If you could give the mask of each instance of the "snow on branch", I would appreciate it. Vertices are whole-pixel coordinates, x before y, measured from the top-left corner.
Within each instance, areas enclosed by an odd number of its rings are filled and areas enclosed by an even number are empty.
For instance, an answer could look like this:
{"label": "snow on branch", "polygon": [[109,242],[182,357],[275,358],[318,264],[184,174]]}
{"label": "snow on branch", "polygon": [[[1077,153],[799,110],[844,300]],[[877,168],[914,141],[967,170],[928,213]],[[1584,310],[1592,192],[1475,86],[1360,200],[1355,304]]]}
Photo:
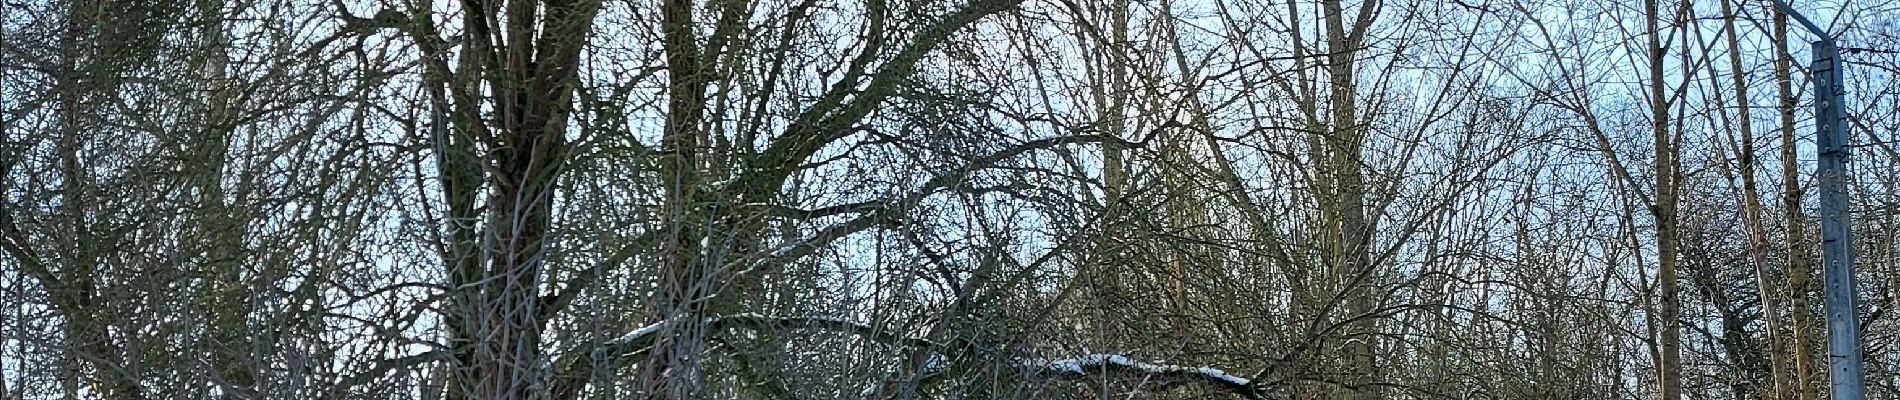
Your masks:
{"label": "snow on branch", "polygon": [[1024,367],[1040,373],[1073,378],[1085,377],[1088,371],[1112,371],[1141,374],[1155,377],[1207,382],[1248,398],[1257,399],[1265,398],[1263,394],[1249,379],[1230,374],[1220,369],[1209,367],[1195,367],[1153,363],[1136,360],[1123,355],[1095,353],[1077,358],[1035,362],[1025,362]]}
{"label": "snow on branch", "polygon": [[[678,324],[688,322],[701,323],[709,331],[744,329],[767,331],[782,329],[814,329],[853,334],[863,338],[891,345],[930,348],[940,347],[930,341],[885,328],[843,319],[823,317],[777,317],[747,313],[685,320],[675,318],[639,327],[624,335],[602,343],[596,356],[606,359],[582,358],[574,361],[563,376],[573,380],[565,382],[570,385],[584,385],[585,372],[596,367],[612,368],[615,360],[643,353],[661,339],[662,332]],[[1262,387],[1251,380],[1216,368],[1204,366],[1186,366],[1142,361],[1118,354],[1095,353],[1075,358],[1046,361],[1029,361],[1021,363],[1021,367],[1033,374],[1063,378],[1084,378],[1091,372],[1131,373],[1178,382],[1209,384],[1248,399],[1265,399],[1266,395]],[[941,355],[932,354],[926,369],[942,368]],[[558,385],[574,389],[578,386]]]}
{"label": "snow on branch", "polygon": [[650,341],[650,336],[656,333],[665,326],[673,322],[675,320],[668,320],[654,323],[637,328],[630,332],[614,339],[609,340],[603,344],[607,347],[620,347],[643,341]]}

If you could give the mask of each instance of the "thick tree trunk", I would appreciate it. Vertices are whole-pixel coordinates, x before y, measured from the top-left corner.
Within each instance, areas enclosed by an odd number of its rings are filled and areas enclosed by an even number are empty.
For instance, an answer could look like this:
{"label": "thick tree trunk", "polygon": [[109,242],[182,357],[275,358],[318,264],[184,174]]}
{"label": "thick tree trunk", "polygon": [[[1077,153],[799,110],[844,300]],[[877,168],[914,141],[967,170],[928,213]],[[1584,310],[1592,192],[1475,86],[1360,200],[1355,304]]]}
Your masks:
{"label": "thick tree trunk", "polygon": [[[1332,243],[1329,250],[1332,283],[1345,302],[1344,316],[1352,318],[1372,311],[1375,302],[1372,287],[1379,283],[1381,275],[1371,263],[1370,242],[1376,229],[1376,222],[1366,214],[1363,143],[1366,133],[1357,111],[1356,62],[1365,32],[1370,26],[1378,1],[1365,1],[1349,26],[1339,0],[1322,1],[1328,53],[1327,63],[1330,86],[1330,118],[1326,147],[1332,203],[1329,238]],[[1377,318],[1362,318],[1345,329],[1349,380],[1357,399],[1384,399],[1377,357]]]}
{"label": "thick tree trunk", "polygon": [[[684,0],[668,0],[661,4],[661,31],[668,75],[667,113],[661,148],[660,173],[665,192],[662,220],[663,235],[660,278],[661,282],[650,304],[654,309],[654,321],[701,317],[707,311],[714,277],[701,256],[702,219],[710,217],[701,212],[698,196],[699,151],[703,141],[699,122],[706,108],[704,96],[706,78],[698,38],[693,29],[695,3]],[[701,324],[673,324],[660,334],[670,341],[656,347],[639,373],[649,398],[674,399],[692,398],[700,383],[699,359],[704,351],[704,335]]]}
{"label": "thick tree trunk", "polygon": [[[541,338],[543,328],[540,289],[552,228],[550,214],[558,176],[565,163],[567,126],[581,48],[585,45],[599,2],[591,1],[553,3],[523,0],[491,4],[498,9],[465,9],[464,28],[473,43],[464,45],[457,71],[436,63],[429,68],[433,84],[449,92],[439,95],[437,115],[452,122],[454,129],[437,128],[437,159],[443,169],[440,179],[446,202],[447,243],[444,258],[453,292],[448,316],[457,371],[449,386],[450,399],[527,400],[548,398]],[[481,111],[492,101],[493,119],[483,118]],[[429,47],[439,44],[438,38],[417,36]],[[475,198],[485,195],[482,209],[475,208]],[[474,82],[486,78],[485,90]],[[428,26],[426,19],[413,24]]]}

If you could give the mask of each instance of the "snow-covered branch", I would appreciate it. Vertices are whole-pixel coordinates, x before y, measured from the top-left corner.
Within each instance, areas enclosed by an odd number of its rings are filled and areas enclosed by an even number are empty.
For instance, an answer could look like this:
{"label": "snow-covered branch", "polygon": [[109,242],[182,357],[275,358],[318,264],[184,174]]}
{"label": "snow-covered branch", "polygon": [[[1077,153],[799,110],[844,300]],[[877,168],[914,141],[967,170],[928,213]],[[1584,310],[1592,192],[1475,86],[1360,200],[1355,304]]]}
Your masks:
{"label": "snow-covered branch", "polygon": [[[1249,399],[1266,399],[1264,388],[1249,379],[1209,366],[1186,366],[1137,360],[1124,355],[1097,353],[1069,359],[1021,362],[1021,367],[1031,374],[1056,378],[1083,378],[1094,372],[1133,374],[1181,383],[1207,384]],[[842,319],[825,317],[777,317],[746,313],[697,319],[707,331],[722,331],[734,329],[769,331],[784,329],[814,329],[853,334],[865,339],[891,345],[918,348],[941,348],[933,342],[890,329]],[[644,353],[660,340],[664,332],[685,321],[674,319],[642,326],[614,339],[603,342],[591,356],[584,355],[565,364],[557,389],[578,390],[594,368],[613,368],[621,360]],[[927,369],[943,369],[942,355],[933,354]]]}
{"label": "snow-covered branch", "polygon": [[1265,395],[1249,379],[1231,374],[1217,368],[1184,366],[1139,361],[1123,355],[1097,353],[1075,358],[1050,361],[1024,362],[1024,367],[1041,374],[1062,377],[1077,378],[1086,376],[1089,371],[1103,371],[1139,374],[1157,378],[1176,379],[1187,381],[1199,381],[1214,385],[1250,399],[1262,399]]}

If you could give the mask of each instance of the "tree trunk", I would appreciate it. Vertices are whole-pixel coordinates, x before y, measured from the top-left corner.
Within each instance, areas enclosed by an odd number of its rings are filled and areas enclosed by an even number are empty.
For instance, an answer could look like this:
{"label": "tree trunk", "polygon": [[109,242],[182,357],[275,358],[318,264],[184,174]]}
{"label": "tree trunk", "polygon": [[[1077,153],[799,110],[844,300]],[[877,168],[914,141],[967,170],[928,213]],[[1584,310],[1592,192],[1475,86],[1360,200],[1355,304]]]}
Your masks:
{"label": "tree trunk", "polygon": [[[700,239],[709,233],[699,228],[701,219],[706,218],[697,199],[698,153],[703,140],[699,122],[706,108],[704,67],[697,36],[693,28],[695,3],[684,0],[668,0],[661,4],[661,31],[668,75],[667,112],[661,147],[660,174],[665,191],[662,220],[663,237],[660,276],[661,282],[651,302],[656,322],[683,318],[695,318],[706,313],[715,278],[701,256]],[[650,398],[671,399],[692,398],[699,385],[699,360],[704,350],[704,334],[700,324],[674,324],[661,334],[671,342],[656,347],[641,370],[641,380]]]}
{"label": "tree trunk", "polygon": [[1787,15],[1776,9],[1773,26],[1776,57],[1774,64],[1780,107],[1780,156],[1782,192],[1781,202],[1784,212],[1784,221],[1788,280],[1786,288],[1790,301],[1792,339],[1788,347],[1794,357],[1793,388],[1798,400],[1815,400],[1818,395],[1818,365],[1815,360],[1811,336],[1815,323],[1809,305],[1810,279],[1814,271],[1807,250],[1807,241],[1804,229],[1806,222],[1802,204],[1803,192],[1797,170],[1795,130],[1795,95],[1792,87],[1791,56],[1787,50]]}
{"label": "tree trunk", "polygon": [[[242,271],[248,266],[244,259],[243,235],[246,228],[245,215],[227,203],[223,177],[230,140],[236,129],[234,82],[229,75],[225,24],[223,20],[224,2],[219,0],[198,0],[197,4],[204,56],[201,66],[208,88],[201,125],[193,130],[187,168],[195,172],[192,177],[199,197],[194,236],[200,248],[186,254],[203,254],[203,268],[214,274],[204,295],[204,308],[210,315],[211,337],[206,341],[212,366],[219,375],[215,380],[229,398],[251,396],[254,379],[249,361],[257,349],[252,344],[257,337],[248,326],[247,317],[251,314],[252,304]],[[238,391],[245,395],[231,396],[230,391]]]}
{"label": "tree trunk", "polygon": [[1662,45],[1662,32],[1657,21],[1661,18],[1657,0],[1645,0],[1648,36],[1649,86],[1656,160],[1654,169],[1657,203],[1651,206],[1656,222],[1656,243],[1658,255],[1659,322],[1662,328],[1658,332],[1658,393],[1661,400],[1681,400],[1680,329],[1681,309],[1677,271],[1679,238],[1677,230],[1678,152],[1668,128],[1670,113],[1663,72],[1665,50]]}
{"label": "tree trunk", "polygon": [[1767,270],[1769,248],[1764,226],[1763,206],[1760,199],[1755,172],[1758,167],[1758,151],[1755,146],[1748,84],[1740,55],[1739,42],[1734,22],[1736,15],[1730,0],[1723,0],[1719,3],[1724,17],[1723,32],[1728,50],[1729,67],[1738,107],[1736,121],[1740,136],[1738,154],[1741,185],[1740,197],[1744,205],[1744,226],[1749,236],[1749,255],[1759,292],[1761,308],[1767,331],[1764,336],[1769,360],[1768,386],[1760,396],[1765,399],[1782,400],[1788,398],[1789,383],[1787,378],[1792,366],[1784,355],[1785,339],[1781,337],[1784,328],[1780,317],[1781,311],[1777,297],[1777,288]]}
{"label": "tree trunk", "polygon": [[[550,215],[558,175],[567,155],[566,130],[580,55],[600,3],[592,1],[549,3],[522,0],[496,4],[499,9],[465,9],[464,26],[472,43],[464,45],[459,70],[450,72],[443,64],[431,66],[431,74],[458,102],[453,109],[438,101],[439,113],[453,113],[453,132],[438,131],[437,161],[443,165],[441,182],[448,208],[449,242],[444,256],[453,293],[448,318],[458,367],[449,389],[452,399],[527,400],[548,398],[541,339],[543,328],[539,293],[552,229]],[[476,79],[485,79],[492,96],[481,96]],[[483,118],[479,110],[492,101],[493,118]],[[486,193],[482,209],[474,208],[474,198]],[[429,45],[440,44],[433,36],[418,39]],[[502,26],[492,26],[496,16],[505,16]]]}
{"label": "tree trunk", "polygon": [[[1345,301],[1344,317],[1354,318],[1372,311],[1375,301],[1372,288],[1380,282],[1380,274],[1370,262],[1370,242],[1376,229],[1376,221],[1366,216],[1363,143],[1366,133],[1357,113],[1356,58],[1379,1],[1365,1],[1349,27],[1339,0],[1329,0],[1322,3],[1328,53],[1327,68],[1330,84],[1329,103],[1331,115],[1325,141],[1332,202],[1330,221],[1335,224],[1329,232],[1332,284]],[[1377,399],[1385,397],[1377,384],[1381,381],[1376,353],[1377,318],[1360,318],[1344,330],[1348,361],[1347,375],[1356,399]]]}

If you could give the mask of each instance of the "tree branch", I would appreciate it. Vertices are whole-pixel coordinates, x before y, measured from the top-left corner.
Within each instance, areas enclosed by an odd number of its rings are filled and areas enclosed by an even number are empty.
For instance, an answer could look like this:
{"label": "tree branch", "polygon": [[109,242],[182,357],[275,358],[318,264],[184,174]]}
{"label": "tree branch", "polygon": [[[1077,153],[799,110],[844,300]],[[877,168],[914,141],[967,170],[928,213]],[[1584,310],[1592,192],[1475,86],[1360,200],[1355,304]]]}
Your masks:
{"label": "tree branch", "polygon": [[1091,371],[1130,373],[1186,382],[1201,382],[1212,385],[1249,399],[1265,399],[1264,393],[1249,379],[1233,375],[1219,369],[1210,367],[1193,367],[1138,361],[1122,355],[1096,353],[1077,358],[1042,362],[1023,363],[1024,367],[1037,374],[1066,378],[1084,378]]}
{"label": "tree branch", "polygon": [[[662,338],[661,332],[670,330],[670,326],[686,322],[680,318],[639,327],[622,336],[603,342],[590,349],[577,349],[567,361],[563,362],[550,386],[554,399],[576,399],[596,371],[611,371],[619,366],[620,361],[648,353]],[[740,328],[761,331],[775,331],[785,329],[816,329],[848,333],[889,345],[934,348],[933,343],[927,340],[908,336],[890,329],[830,317],[774,317],[748,313],[695,320],[710,326],[709,333]]]}

